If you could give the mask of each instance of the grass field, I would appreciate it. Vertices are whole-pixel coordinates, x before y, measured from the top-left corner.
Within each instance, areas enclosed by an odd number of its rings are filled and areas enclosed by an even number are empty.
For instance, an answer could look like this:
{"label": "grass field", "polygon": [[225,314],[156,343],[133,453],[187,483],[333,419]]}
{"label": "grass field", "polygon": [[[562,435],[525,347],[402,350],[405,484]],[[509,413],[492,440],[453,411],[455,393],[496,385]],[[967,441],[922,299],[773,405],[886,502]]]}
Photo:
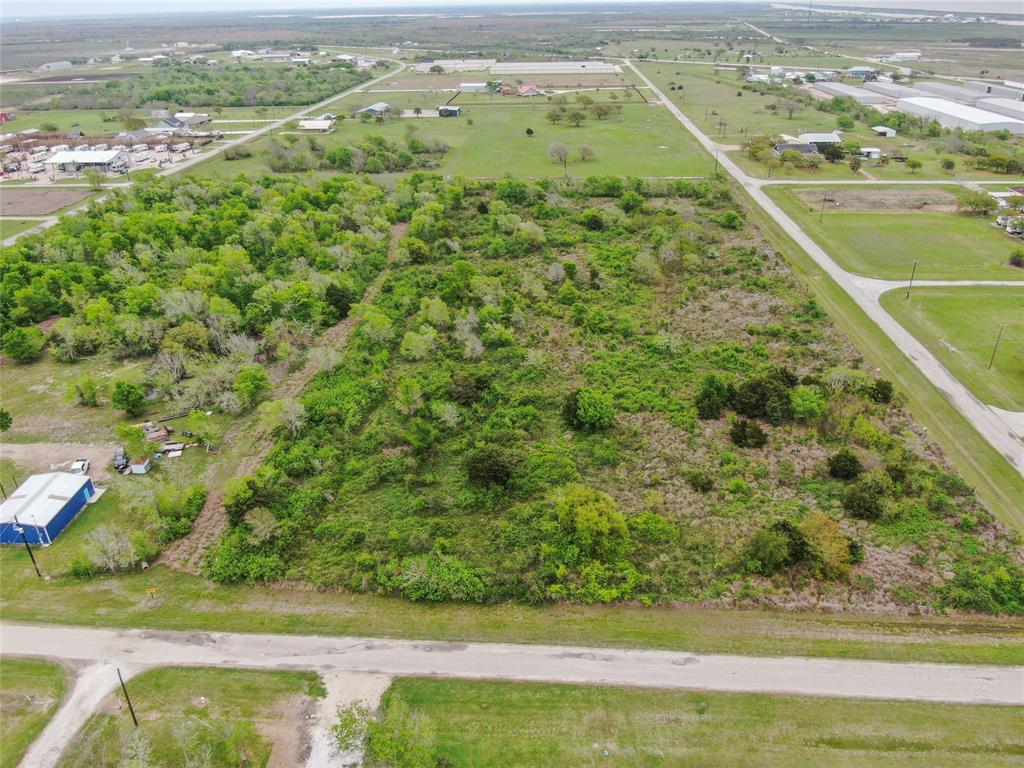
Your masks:
{"label": "grass field", "polygon": [[1024,750],[1024,732],[1020,727],[1023,708],[839,700],[795,696],[663,691],[574,686],[399,678],[385,696],[385,707],[398,699],[429,718],[435,729],[438,754],[455,765],[482,768],[508,766],[561,766],[565,768],[597,766],[749,766],[786,768],[835,766],[872,768],[882,765],[976,768],[1018,765]]}
{"label": "grass field", "polygon": [[[379,135],[393,141],[403,142],[409,125],[415,127],[420,138],[441,140],[451,148],[441,161],[440,172],[474,177],[498,177],[507,172],[529,177],[559,177],[564,174],[561,164],[550,159],[547,151],[552,143],[561,143],[573,150],[582,144],[593,148],[597,154],[587,162],[571,159],[566,172],[575,177],[602,174],[646,176],[692,176],[706,174],[710,166],[689,135],[666,110],[635,103],[625,106],[621,116],[600,120],[590,118],[579,128],[563,125],[551,126],[544,117],[551,105],[540,106],[494,106],[476,105],[466,109],[461,118],[395,118],[380,125],[351,120],[342,121],[334,133],[315,137],[325,147],[351,144],[369,135]],[[246,160],[228,161],[219,157],[197,169],[198,173],[232,178],[239,173],[262,174],[268,170],[261,154],[267,145],[268,139],[259,139],[251,145],[254,155]],[[525,133],[527,126],[536,131],[532,137]],[[367,103],[365,94],[359,103]]]}
{"label": "grass field", "polygon": [[10,219],[0,219],[0,239],[5,239],[31,228],[40,222],[33,220]]}
{"label": "grass field", "polygon": [[890,280],[909,280],[914,261],[918,260],[915,278],[942,280],[1024,280],[1024,272],[1006,264],[1015,242],[984,219],[951,212],[900,212],[896,213],[846,212],[830,212],[827,204],[820,224],[818,211],[813,211],[785,188],[768,188],[768,193],[846,270],[860,274]]}
{"label": "grass field", "polygon": [[[917,288],[907,302],[902,291],[893,291],[882,296],[882,305],[920,340],[966,385],[984,402],[1007,410],[1024,411],[1024,290],[1011,287],[989,287],[974,286],[954,288]],[[991,371],[988,366],[1001,324],[1005,326]]]}
{"label": "grass field", "polygon": [[[164,668],[152,670],[128,681],[128,689],[141,724],[134,730],[120,690],[108,697],[67,748],[59,764],[63,768],[115,768],[128,765],[159,765],[169,768],[204,765],[214,768],[233,768],[241,765],[259,767],[267,765],[273,753],[276,765],[297,765],[301,759],[298,735],[310,698],[322,695],[322,683],[313,672],[276,672],[221,669]],[[141,744],[148,747],[138,750],[159,762],[132,761],[127,748]],[[211,762],[191,762],[208,750]]]}
{"label": "grass field", "polygon": [[14,768],[20,761],[25,752],[56,710],[64,697],[68,682],[65,671],[59,664],[37,660],[2,658],[0,662],[0,768]]}

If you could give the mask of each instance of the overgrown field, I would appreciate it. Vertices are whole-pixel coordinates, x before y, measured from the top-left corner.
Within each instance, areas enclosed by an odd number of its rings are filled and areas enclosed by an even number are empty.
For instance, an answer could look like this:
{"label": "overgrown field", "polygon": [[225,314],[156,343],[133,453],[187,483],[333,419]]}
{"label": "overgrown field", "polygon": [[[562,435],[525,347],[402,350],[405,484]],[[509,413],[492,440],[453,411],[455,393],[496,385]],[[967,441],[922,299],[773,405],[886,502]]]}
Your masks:
{"label": "overgrown field", "polygon": [[315,698],[324,696],[323,684],[315,673],[213,669],[163,668],[147,672],[127,682],[140,725],[134,728],[120,689],[106,698],[77,735],[67,734],[70,742],[60,762],[61,768],[119,768],[126,766],[162,765],[168,768],[266,766],[274,754],[276,765],[300,765],[302,758],[302,724],[311,714]]}
{"label": "overgrown field", "polygon": [[0,768],[13,768],[18,764],[31,743],[42,730],[55,712],[63,699],[67,683],[65,671],[61,666],[52,662],[24,659],[2,658],[0,662],[0,742]]}
{"label": "overgrown field", "polygon": [[872,768],[879,765],[962,768],[1017,765],[1024,746],[1019,727],[1021,708],[826,699],[814,697],[636,689],[424,679],[399,679],[386,694],[382,722],[386,733],[419,734],[419,750],[457,766],[561,766],[575,768],[603,765],[655,767],[684,765]]}
{"label": "overgrown field", "polygon": [[495,185],[451,182],[420,174],[409,177],[394,198],[395,216],[409,225],[378,298],[355,308],[360,323],[338,366],[319,374],[299,401],[280,406],[296,416],[277,427],[278,442],[262,469],[230,486],[226,500],[232,531],[207,562],[207,574],[221,582],[292,579],[429,601],[674,600],[713,604],[825,605],[876,611],[943,608],[1020,613],[1023,578],[1019,539],[996,525],[907,416],[887,381],[876,381],[775,254],[731,211],[728,190],[713,183],[676,182],[656,188],[611,177],[591,177],[582,187],[504,180]]}

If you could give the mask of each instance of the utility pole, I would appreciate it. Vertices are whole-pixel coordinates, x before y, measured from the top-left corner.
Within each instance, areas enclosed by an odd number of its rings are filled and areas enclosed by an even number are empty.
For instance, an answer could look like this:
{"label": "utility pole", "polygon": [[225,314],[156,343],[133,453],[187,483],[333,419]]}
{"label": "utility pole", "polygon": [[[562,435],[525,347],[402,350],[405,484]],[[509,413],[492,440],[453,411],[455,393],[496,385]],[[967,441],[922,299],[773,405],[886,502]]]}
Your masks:
{"label": "utility pole", "polygon": [[905,300],[909,300],[916,272],[916,268],[918,263],[918,259],[915,259],[913,265],[912,272],[906,293]]}
{"label": "utility pole", "polygon": [[124,681],[119,668],[118,667],[117,673],[120,683],[123,692],[135,727],[138,727],[138,721],[129,695]]}
{"label": "utility pole", "polygon": [[823,219],[823,214],[827,199],[826,194],[823,194],[822,203],[819,213],[819,217],[818,224],[822,223]]}
{"label": "utility pole", "polygon": [[990,358],[987,368],[989,370],[991,370],[993,365],[997,350],[1004,330],[1006,326],[1006,323],[1000,325],[999,331]]}
{"label": "utility pole", "polygon": [[38,578],[42,579],[43,578],[28,541],[23,527],[14,515],[14,528],[16,532],[20,534],[36,573]]}
{"label": "utility pole", "polygon": [[717,176],[718,172],[719,160],[719,154],[720,153],[716,152],[715,157],[715,166],[713,175]]}

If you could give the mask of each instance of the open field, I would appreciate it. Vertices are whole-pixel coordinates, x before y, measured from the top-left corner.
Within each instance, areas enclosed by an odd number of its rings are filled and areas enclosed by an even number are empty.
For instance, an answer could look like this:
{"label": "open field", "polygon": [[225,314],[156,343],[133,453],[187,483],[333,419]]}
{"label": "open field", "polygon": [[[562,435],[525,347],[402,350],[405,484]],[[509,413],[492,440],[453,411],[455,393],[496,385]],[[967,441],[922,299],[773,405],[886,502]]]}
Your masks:
{"label": "open field", "polygon": [[12,217],[27,216],[36,216],[52,214],[81,202],[92,194],[92,190],[77,188],[44,188],[40,189],[5,189],[0,204],[0,215]]}
{"label": "open field", "polygon": [[144,743],[143,753],[159,759],[161,765],[176,768],[195,765],[193,761],[208,753],[211,768],[232,768],[236,766],[301,765],[308,742],[308,718],[316,698],[323,695],[322,683],[316,673],[252,671],[210,668],[169,668],[147,671],[127,683],[140,726],[134,730],[120,689],[109,695],[79,733],[70,740],[60,762],[61,768],[115,768],[129,764],[130,757]]}
{"label": "open field", "polygon": [[9,219],[2,219],[0,222],[0,240],[2,240],[36,226],[39,222],[35,220]]}
{"label": "open field", "polygon": [[37,735],[43,729],[62,701],[67,687],[67,674],[59,664],[39,660],[0,658],[0,754],[0,768],[14,768]]}
{"label": "open field", "polygon": [[988,768],[1016,765],[1024,751],[1024,738],[1019,727],[1024,710],[1010,707],[971,707],[876,701],[850,701],[804,697],[700,692],[673,692],[595,687],[404,678],[396,680],[383,699],[384,711],[400,702],[429,719],[436,733],[436,754],[451,761],[451,765],[501,768],[505,766],[562,766],[569,768],[604,765],[648,767],[690,765],[796,768],[873,768],[882,764],[935,768]]}
{"label": "open field", "polygon": [[[1007,410],[1024,411],[1024,289],[974,286],[954,288],[923,287],[914,289],[909,300],[904,301],[904,291],[894,291],[882,296],[882,305],[918,338],[984,402]],[[1005,325],[992,369],[987,368],[1000,327]]]}
{"label": "open field", "polygon": [[[951,280],[964,279],[991,280],[1024,280],[1024,272],[1009,266],[1007,262],[1016,242],[985,219],[952,212],[847,212],[826,201],[832,190],[824,186],[798,195],[789,188],[772,187],[767,192],[789,213],[847,270],[873,277],[896,280],[909,279],[914,261],[918,260],[916,277],[920,279]],[[819,195],[817,205],[811,206],[804,200]],[[826,199],[823,216],[821,210],[821,199]]]}
{"label": "open field", "polygon": [[[381,136],[392,141],[403,142],[408,128],[413,125],[421,139],[442,141],[451,147],[440,162],[440,172],[474,177],[499,177],[509,172],[528,177],[562,177],[563,167],[547,155],[550,144],[562,143],[575,153],[575,148],[583,144],[595,149],[595,156],[584,163],[573,157],[566,170],[570,176],[579,177],[600,174],[648,176],[702,176],[710,167],[689,136],[667,111],[634,102],[624,107],[622,115],[600,120],[590,118],[580,127],[549,124],[545,117],[550,106],[473,106],[466,109],[461,118],[393,118],[380,125],[345,119],[334,133],[313,137],[325,148],[348,145],[369,136]],[[219,157],[197,169],[197,173],[231,179],[239,173],[262,174],[268,170],[261,156],[270,141],[264,137],[252,143],[253,158],[231,162]],[[391,98],[394,108],[401,108],[405,103]],[[525,134],[527,126],[536,131],[532,137]],[[370,103],[364,93],[359,103]]]}

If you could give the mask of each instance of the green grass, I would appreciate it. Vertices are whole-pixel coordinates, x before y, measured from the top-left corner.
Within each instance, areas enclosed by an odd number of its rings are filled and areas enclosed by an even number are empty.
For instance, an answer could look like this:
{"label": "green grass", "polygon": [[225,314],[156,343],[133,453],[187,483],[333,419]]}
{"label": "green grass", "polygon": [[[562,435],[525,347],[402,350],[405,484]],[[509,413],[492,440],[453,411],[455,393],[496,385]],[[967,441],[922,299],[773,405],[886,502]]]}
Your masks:
{"label": "green grass", "polygon": [[[121,706],[123,693],[119,690],[112,694],[69,745],[59,764],[62,768],[94,768],[124,766],[123,744],[127,739],[138,738],[149,743],[151,756],[166,768],[194,765],[186,760],[201,753],[204,745],[210,748],[213,768],[266,765],[274,748],[274,735],[301,728],[302,706],[323,687],[318,676],[311,672],[252,671],[211,668],[163,668],[147,672],[126,683],[140,722],[139,729],[132,729],[128,708]],[[278,764],[295,764],[298,754],[281,754]]]}
{"label": "green grass", "polygon": [[[600,120],[589,118],[579,129],[566,125],[553,126],[544,118],[551,105],[540,106],[473,106],[465,110],[461,118],[394,118],[380,125],[345,119],[334,133],[315,137],[325,147],[348,145],[372,134],[394,141],[403,141],[408,127],[414,125],[421,139],[439,139],[451,147],[440,163],[440,172],[475,177],[500,177],[506,172],[528,177],[562,177],[562,165],[550,159],[547,152],[552,143],[561,143],[573,150],[583,144],[596,150],[594,158],[584,163],[575,158],[568,164],[568,174],[575,177],[603,174],[647,176],[689,176],[706,174],[710,167],[690,136],[666,110],[635,103],[625,106],[621,116]],[[239,173],[260,174],[269,171],[261,155],[268,143],[266,138],[252,142],[253,158],[231,162],[219,157],[198,168],[197,172],[231,179]],[[531,138],[524,131],[531,126],[536,133]],[[360,95],[360,103],[368,103],[366,95]]]}
{"label": "green grass", "polygon": [[[907,302],[903,291],[889,292],[882,297],[882,305],[933,352],[950,370],[984,402],[1004,409],[1018,411],[1024,410],[1024,291],[1013,287],[989,287],[974,286],[953,288],[916,288]],[[992,369],[987,369],[1001,324],[1005,325]]]}
{"label": "green grass", "polygon": [[2,658],[0,662],[0,754],[0,768],[15,768],[28,748],[55,712],[63,699],[67,688],[67,677],[64,669],[56,663],[37,660]]}
{"label": "green grass", "polygon": [[5,239],[38,225],[40,222],[36,220],[8,219],[2,219],[0,222],[0,239]]}
{"label": "green grass", "polygon": [[768,194],[777,202],[846,270],[871,277],[893,280],[909,280],[916,259],[916,279],[951,280],[1024,280],[1024,271],[1010,267],[1007,262],[1015,242],[985,219],[957,213],[915,212],[872,213],[868,212],[830,212],[827,205],[821,223],[819,215],[785,188],[768,188]]}
{"label": "green grass", "polygon": [[438,755],[449,759],[452,765],[481,768],[510,766],[559,766],[566,768],[597,766],[748,766],[790,768],[902,766],[980,768],[1017,765],[1024,754],[1023,709],[1018,707],[964,706],[902,702],[861,701],[780,695],[668,691],[606,687],[403,678],[395,681],[385,697],[385,706],[400,698],[412,711],[427,715],[435,730]]}

